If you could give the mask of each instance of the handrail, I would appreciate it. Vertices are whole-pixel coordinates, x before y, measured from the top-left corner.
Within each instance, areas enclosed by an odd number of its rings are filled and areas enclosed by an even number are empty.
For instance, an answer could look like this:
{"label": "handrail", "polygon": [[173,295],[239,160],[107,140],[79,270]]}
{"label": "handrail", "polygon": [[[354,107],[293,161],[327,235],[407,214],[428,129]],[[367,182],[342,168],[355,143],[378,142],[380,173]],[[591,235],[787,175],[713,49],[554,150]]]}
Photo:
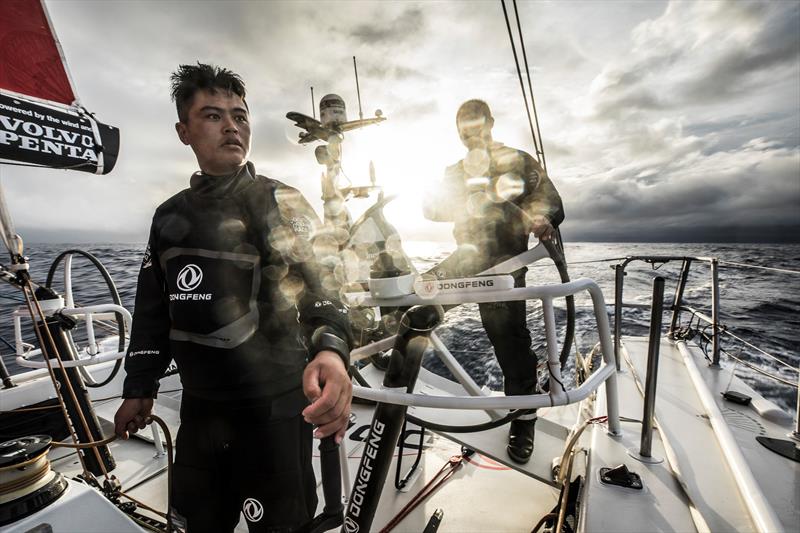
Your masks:
{"label": "handrail", "polygon": [[[80,367],[95,365],[110,361],[118,360],[125,356],[126,351],[117,351],[82,359],[64,361],[63,365],[65,368]],[[18,356],[15,361],[19,366],[36,369],[47,368],[46,361],[33,361],[24,357]]]}
{"label": "handrail", "polygon": [[602,294],[598,285],[592,280],[588,278],[582,278],[566,283],[547,285],[540,285],[500,290],[485,290],[478,292],[442,292],[429,296],[411,294],[393,298],[375,298],[368,292],[357,292],[345,294],[350,305],[375,307],[380,306],[406,306],[439,304],[440,305],[455,305],[463,303],[485,303],[499,301],[505,301],[560,298],[572,295],[583,290],[591,291],[595,290],[599,292],[599,296],[602,300]]}
{"label": "handrail", "polygon": [[[553,285],[541,285],[497,291],[440,293],[428,298],[414,294],[395,298],[375,298],[367,293],[348,294],[352,303],[364,306],[385,306],[444,305],[538,299],[542,304],[546,338],[547,362],[550,373],[549,393],[520,396],[457,396],[447,397],[404,393],[358,386],[353,387],[354,396],[380,402],[411,406],[453,409],[525,409],[570,404],[582,401],[606,381],[609,434],[620,435],[618,399],[613,349],[605,303],[601,289],[593,280],[583,278],[568,283]],[[553,299],[573,295],[581,291],[588,291],[592,300],[604,364],[577,388],[567,390],[561,377],[558,344],[555,325]],[[361,348],[366,355],[371,344]]]}
{"label": "handrail", "polygon": [[712,340],[713,345],[712,354],[712,365],[718,366],[720,357],[720,345],[719,338],[721,330],[719,319],[719,308],[720,304],[718,280],[718,259],[714,257],[643,255],[639,256],[629,256],[615,267],[616,276],[615,281],[615,337],[614,341],[616,361],[619,361],[619,349],[621,342],[621,333],[622,311],[621,299],[624,281],[624,271],[628,264],[634,261],[641,261],[652,264],[681,260],[683,264],[675,295],[671,308],[673,312],[669,335],[673,335],[679,319],[679,314],[682,307],[682,297],[692,262],[706,262],[710,264],[712,283],[712,325],[713,329]]}
{"label": "handrail", "polygon": [[[720,303],[718,265],[726,265],[742,268],[753,268],[800,275],[799,271],[724,261],[714,257],[668,256],[628,256],[622,262],[614,267],[616,272],[615,295],[615,317],[614,350],[615,357],[619,362],[619,345],[621,341],[622,287],[624,280],[624,269],[631,262],[638,260],[650,263],[664,263],[674,260],[682,260],[683,264],[671,308],[673,313],[668,334],[674,340],[680,312],[686,310],[711,325],[713,329],[712,340],[713,345],[711,366],[719,366],[721,348],[720,338],[722,334],[728,334],[752,348],[773,359],[780,360],[774,356],[734,335],[721,326],[719,314]],[[712,313],[711,317],[689,306],[683,305],[682,299],[691,264],[693,261],[708,262],[711,268],[712,294]],[[795,438],[800,438],[800,416],[798,416],[795,429],[793,433]],[[755,370],[777,381],[786,382],[748,365]],[[797,408],[800,413],[800,377],[799,375]]]}
{"label": "handrail", "polygon": [[[130,312],[122,306],[114,304],[100,304],[76,308],[61,308],[54,313],[69,316],[84,317],[87,321],[87,333],[89,337],[89,346],[97,346],[94,336],[94,330],[89,325],[95,315],[106,313],[113,313],[120,314],[123,318],[125,330],[130,331],[132,320]],[[41,350],[24,351],[23,346],[21,328],[21,321],[15,316],[14,326],[17,349],[16,363],[23,367],[32,368],[46,368],[47,364],[43,361],[31,361],[30,357],[41,354]],[[91,354],[88,358],[62,362],[65,367],[80,367],[98,364],[123,358],[125,354],[124,349],[102,354]]]}

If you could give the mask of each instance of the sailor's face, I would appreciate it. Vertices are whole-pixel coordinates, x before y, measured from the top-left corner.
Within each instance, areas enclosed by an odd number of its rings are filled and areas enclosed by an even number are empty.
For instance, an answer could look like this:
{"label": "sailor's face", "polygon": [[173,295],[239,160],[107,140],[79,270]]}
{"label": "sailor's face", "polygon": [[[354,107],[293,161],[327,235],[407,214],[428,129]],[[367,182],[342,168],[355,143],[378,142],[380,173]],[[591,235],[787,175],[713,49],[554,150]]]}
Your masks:
{"label": "sailor's face", "polygon": [[192,148],[196,156],[200,169],[205,173],[211,175],[223,175],[233,173],[246,163],[250,149],[251,136],[249,114],[246,104],[240,96],[220,90],[213,92],[202,90],[196,92],[186,122],[177,122],[176,129],[181,141]]}
{"label": "sailor's face", "polygon": [[457,116],[457,125],[459,136],[463,144],[469,149],[484,147],[486,140],[490,138],[491,126],[491,119],[481,115],[471,115],[466,114]]}

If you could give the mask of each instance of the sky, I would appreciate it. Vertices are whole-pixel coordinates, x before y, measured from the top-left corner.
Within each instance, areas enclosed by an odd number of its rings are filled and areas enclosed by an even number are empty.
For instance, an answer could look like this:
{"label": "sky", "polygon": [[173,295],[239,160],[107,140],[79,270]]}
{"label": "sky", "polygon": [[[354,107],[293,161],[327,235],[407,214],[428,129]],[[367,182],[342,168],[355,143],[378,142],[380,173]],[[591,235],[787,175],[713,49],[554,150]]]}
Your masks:
{"label": "sky", "polygon": [[[296,144],[298,129],[284,117],[289,110],[311,114],[310,85],[317,99],[330,92],[344,97],[350,120],[359,116],[351,57],[356,56],[365,117],[380,108],[388,121],[345,135],[343,169],[352,184],[367,184],[369,162],[373,160],[379,185],[399,196],[387,207],[387,216],[405,239],[452,241],[450,224],[425,221],[421,211],[422,197],[443,175],[444,168],[465,156],[453,121],[459,104],[472,97],[487,100],[495,116],[494,139],[529,152],[534,150],[500,1],[427,2],[127,1],[45,1],[82,104],[103,122],[121,128],[121,149],[116,167],[110,175],[0,166],[0,177],[17,230],[30,242],[144,242],[155,207],[186,186],[197,165],[190,150],[177,140],[175,109],[169,97],[169,74],[180,64],[200,61],[228,67],[246,79],[253,126],[252,160],[259,172],[299,188],[321,214],[320,174],[312,146]],[[567,218],[561,228],[565,239],[575,241],[771,242],[800,240],[800,1],[658,1],[609,1],[517,2],[549,173],[563,199]],[[356,217],[366,205],[353,202]]]}

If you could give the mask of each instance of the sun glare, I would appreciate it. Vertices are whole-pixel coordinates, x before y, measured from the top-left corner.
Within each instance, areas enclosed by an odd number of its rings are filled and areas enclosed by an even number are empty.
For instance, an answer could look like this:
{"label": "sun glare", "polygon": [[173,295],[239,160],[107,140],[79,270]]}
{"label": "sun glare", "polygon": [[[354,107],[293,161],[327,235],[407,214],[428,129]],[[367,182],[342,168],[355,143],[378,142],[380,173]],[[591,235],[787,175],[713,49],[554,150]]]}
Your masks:
{"label": "sun glare", "polygon": [[[391,195],[395,197],[384,209],[388,221],[394,225],[404,240],[449,240],[451,228],[448,224],[436,223],[426,220],[422,213],[423,198],[441,181],[446,166],[454,163],[464,155],[454,131],[449,134],[454,139],[447,139],[442,131],[437,131],[441,124],[418,122],[413,124],[387,123],[348,133],[343,146],[343,182],[358,186],[370,184],[370,162],[374,165],[376,184],[382,187],[385,195]],[[355,221],[375,200],[375,196],[367,200],[352,200],[347,204]]]}

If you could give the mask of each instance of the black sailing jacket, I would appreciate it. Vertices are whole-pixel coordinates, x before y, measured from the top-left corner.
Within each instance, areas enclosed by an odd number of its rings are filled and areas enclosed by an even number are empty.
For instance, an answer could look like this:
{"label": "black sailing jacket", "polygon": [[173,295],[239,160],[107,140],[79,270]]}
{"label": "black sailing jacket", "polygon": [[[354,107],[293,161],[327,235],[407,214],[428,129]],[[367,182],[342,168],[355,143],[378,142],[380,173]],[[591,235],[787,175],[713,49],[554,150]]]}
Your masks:
{"label": "black sailing jacket", "polygon": [[127,375],[123,389],[123,398],[153,397],[158,389],[158,381],[174,358],[186,393],[210,399],[230,399],[277,395],[299,386],[307,355],[305,339],[314,328],[324,324],[349,343],[350,335],[344,306],[322,290],[325,273],[313,251],[311,239],[318,225],[317,215],[299,192],[273,179],[257,176],[250,162],[233,176],[211,177],[198,173],[193,176],[189,187],[160,205],[153,218],[148,246],[139,275],[131,340],[125,363]]}
{"label": "black sailing jacket", "polygon": [[425,200],[425,214],[431,221],[454,222],[454,236],[458,245],[469,245],[480,259],[480,265],[476,265],[476,272],[527,250],[530,231],[523,212],[529,216],[544,215],[555,228],[564,220],[564,212],[561,198],[547,174],[537,161],[525,152],[494,142],[486,150],[473,150],[462,160],[446,169],[444,179]]}

